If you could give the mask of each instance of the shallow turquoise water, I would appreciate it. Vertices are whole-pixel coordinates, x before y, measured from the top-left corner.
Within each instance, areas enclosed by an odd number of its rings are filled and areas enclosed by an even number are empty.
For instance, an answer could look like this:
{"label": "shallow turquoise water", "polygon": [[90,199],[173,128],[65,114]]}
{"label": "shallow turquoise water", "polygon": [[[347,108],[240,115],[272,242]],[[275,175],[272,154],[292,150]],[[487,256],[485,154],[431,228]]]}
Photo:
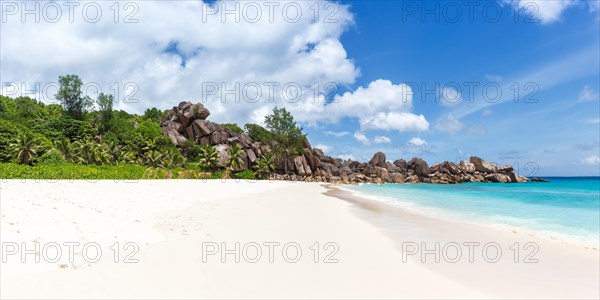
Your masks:
{"label": "shallow turquoise water", "polygon": [[366,184],[349,188],[393,203],[421,213],[442,215],[448,217],[489,224],[505,225],[539,232],[546,235],[598,245],[600,241],[600,177],[555,177],[548,183],[499,184],[495,183],[468,183],[453,185],[419,184],[392,184],[376,185]]}

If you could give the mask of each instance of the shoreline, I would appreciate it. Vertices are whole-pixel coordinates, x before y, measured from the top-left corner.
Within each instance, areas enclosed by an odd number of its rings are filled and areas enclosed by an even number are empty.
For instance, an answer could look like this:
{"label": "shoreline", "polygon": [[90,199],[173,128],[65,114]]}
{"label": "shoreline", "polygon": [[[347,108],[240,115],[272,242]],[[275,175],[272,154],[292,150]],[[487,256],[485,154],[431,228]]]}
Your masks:
{"label": "shoreline", "polygon": [[[75,262],[40,263],[11,261],[1,267],[0,296],[8,298],[173,298],[478,298],[598,298],[598,292],[598,254],[561,244],[494,231],[488,228],[416,216],[363,199],[341,200],[331,194],[335,187],[321,183],[218,180],[151,180],[116,184],[112,181],[82,182],[57,181],[32,183],[10,180],[2,182],[0,209],[2,213],[0,236],[3,242],[35,242],[47,246],[51,241],[98,242],[105,250],[105,256],[97,264],[82,261],[82,252],[75,253]],[[410,255],[405,262],[399,242],[432,243],[453,241],[481,242],[496,240],[505,252],[512,242],[536,241],[539,245],[538,264],[514,263],[508,252],[498,263],[486,263],[478,254],[473,263],[463,260],[455,264],[434,261],[420,262],[417,255]],[[263,256],[257,263],[249,262],[244,253],[238,263],[231,254],[221,261],[223,252],[203,258],[206,242],[232,250],[235,243],[262,245]],[[290,263],[277,251],[271,264],[265,242],[278,242],[280,246],[297,243],[303,253],[298,262]],[[108,248],[115,243],[136,242],[139,248],[134,257],[138,263],[122,263],[124,250],[118,263],[113,261],[113,253]],[[320,245],[316,261],[312,246]],[[328,243],[337,249],[324,248]]]}
{"label": "shoreline", "polygon": [[[363,193],[347,190],[339,185],[329,185],[325,194],[353,204],[355,208],[352,213],[376,226],[389,238],[393,240],[397,248],[402,252],[407,244],[416,243],[432,248],[437,242],[442,246],[454,243],[461,245],[474,242],[484,245],[491,243],[499,244],[508,261],[503,258],[496,263],[465,262],[462,258],[458,263],[446,261],[442,258],[439,263],[427,259],[423,262],[421,257],[408,257],[437,273],[444,274],[466,285],[477,283],[482,291],[504,298],[532,297],[537,298],[568,298],[582,291],[569,285],[578,284],[571,279],[575,276],[581,280],[587,282],[590,294],[582,293],[577,297],[590,298],[598,298],[600,294],[600,284],[596,283],[600,278],[600,250],[583,245],[557,239],[550,239],[523,230],[517,231],[471,222],[442,218],[413,212],[395,204],[362,196]],[[525,263],[524,250],[519,256],[519,264],[512,260],[517,256],[511,249],[517,242],[521,246],[531,243],[537,244],[537,251],[533,257],[538,262]],[[551,280],[556,282],[556,286],[550,287],[542,282],[544,277],[549,277],[548,273],[554,273]],[[517,287],[521,288],[517,294],[509,291]],[[510,277],[516,274],[521,274],[516,277]],[[462,246],[463,251],[468,247]]]}
{"label": "shoreline", "polygon": [[[470,220],[457,214],[454,215],[450,214],[428,212],[426,207],[415,205],[414,209],[401,206],[398,201],[392,198],[387,198],[383,196],[372,195],[356,190],[347,189],[347,185],[332,184],[330,188],[337,191],[331,195],[344,200],[348,200],[354,197],[356,203],[358,199],[384,204],[392,208],[398,208],[410,214],[442,220],[450,222],[454,222],[467,224],[475,226],[483,226],[491,229],[515,233],[524,234],[551,241],[560,242],[570,245],[596,251],[600,251],[600,244],[572,237],[566,236],[560,233],[554,232],[546,232],[522,227],[499,223],[485,222],[478,220]],[[419,211],[422,207],[424,209]]]}

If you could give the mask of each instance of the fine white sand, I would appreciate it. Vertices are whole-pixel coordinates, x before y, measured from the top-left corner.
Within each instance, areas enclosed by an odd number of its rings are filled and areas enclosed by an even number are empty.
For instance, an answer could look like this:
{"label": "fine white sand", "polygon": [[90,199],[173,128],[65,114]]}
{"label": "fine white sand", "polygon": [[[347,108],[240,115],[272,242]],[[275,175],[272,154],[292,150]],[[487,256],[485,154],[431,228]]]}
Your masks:
{"label": "fine white sand", "polygon": [[[0,296],[4,298],[326,298],[487,298],[510,297],[599,298],[599,251],[486,227],[446,221],[411,214],[384,204],[349,196],[316,183],[225,181],[158,180],[129,182],[101,181],[31,181],[9,180],[0,182],[0,239],[2,243],[2,255]],[[482,258],[480,245],[471,264],[465,252],[459,263],[435,262],[432,254],[422,263],[419,255],[402,256],[405,243],[425,243],[429,249],[436,244],[478,242],[482,245],[491,241],[497,242],[504,251],[499,263],[489,263]],[[514,242],[538,244],[537,263],[515,263],[509,248]],[[72,261],[65,243],[76,242]],[[88,262],[96,258],[96,246],[103,250],[98,262]],[[236,262],[235,243],[239,243],[239,262]],[[521,250],[520,261],[531,251]],[[56,248],[63,252],[56,262]],[[223,258],[223,245],[230,251]],[[215,250],[215,255],[207,255],[207,250]]]}

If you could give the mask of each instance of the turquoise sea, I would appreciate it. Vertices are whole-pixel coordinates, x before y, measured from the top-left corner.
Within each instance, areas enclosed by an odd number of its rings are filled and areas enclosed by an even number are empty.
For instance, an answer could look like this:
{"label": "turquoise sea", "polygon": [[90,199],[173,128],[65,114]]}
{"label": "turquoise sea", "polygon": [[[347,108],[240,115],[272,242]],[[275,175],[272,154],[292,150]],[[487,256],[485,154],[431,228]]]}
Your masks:
{"label": "turquoise sea", "polygon": [[497,183],[467,183],[452,185],[424,184],[388,184],[380,185],[366,184],[348,187],[348,189],[401,206],[414,212],[491,225],[499,225],[525,229],[549,236],[596,246],[600,244],[600,177],[546,177],[552,182],[542,183],[501,184]]}

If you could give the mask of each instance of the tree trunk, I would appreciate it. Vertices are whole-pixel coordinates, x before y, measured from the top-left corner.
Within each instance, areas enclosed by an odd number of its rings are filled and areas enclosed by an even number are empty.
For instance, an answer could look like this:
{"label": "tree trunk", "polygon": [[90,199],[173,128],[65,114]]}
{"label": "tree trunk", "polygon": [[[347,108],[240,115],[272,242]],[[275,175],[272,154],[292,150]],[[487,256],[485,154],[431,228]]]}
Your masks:
{"label": "tree trunk", "polygon": [[228,168],[226,168],[224,173],[222,179],[231,179],[230,173],[230,169]]}

